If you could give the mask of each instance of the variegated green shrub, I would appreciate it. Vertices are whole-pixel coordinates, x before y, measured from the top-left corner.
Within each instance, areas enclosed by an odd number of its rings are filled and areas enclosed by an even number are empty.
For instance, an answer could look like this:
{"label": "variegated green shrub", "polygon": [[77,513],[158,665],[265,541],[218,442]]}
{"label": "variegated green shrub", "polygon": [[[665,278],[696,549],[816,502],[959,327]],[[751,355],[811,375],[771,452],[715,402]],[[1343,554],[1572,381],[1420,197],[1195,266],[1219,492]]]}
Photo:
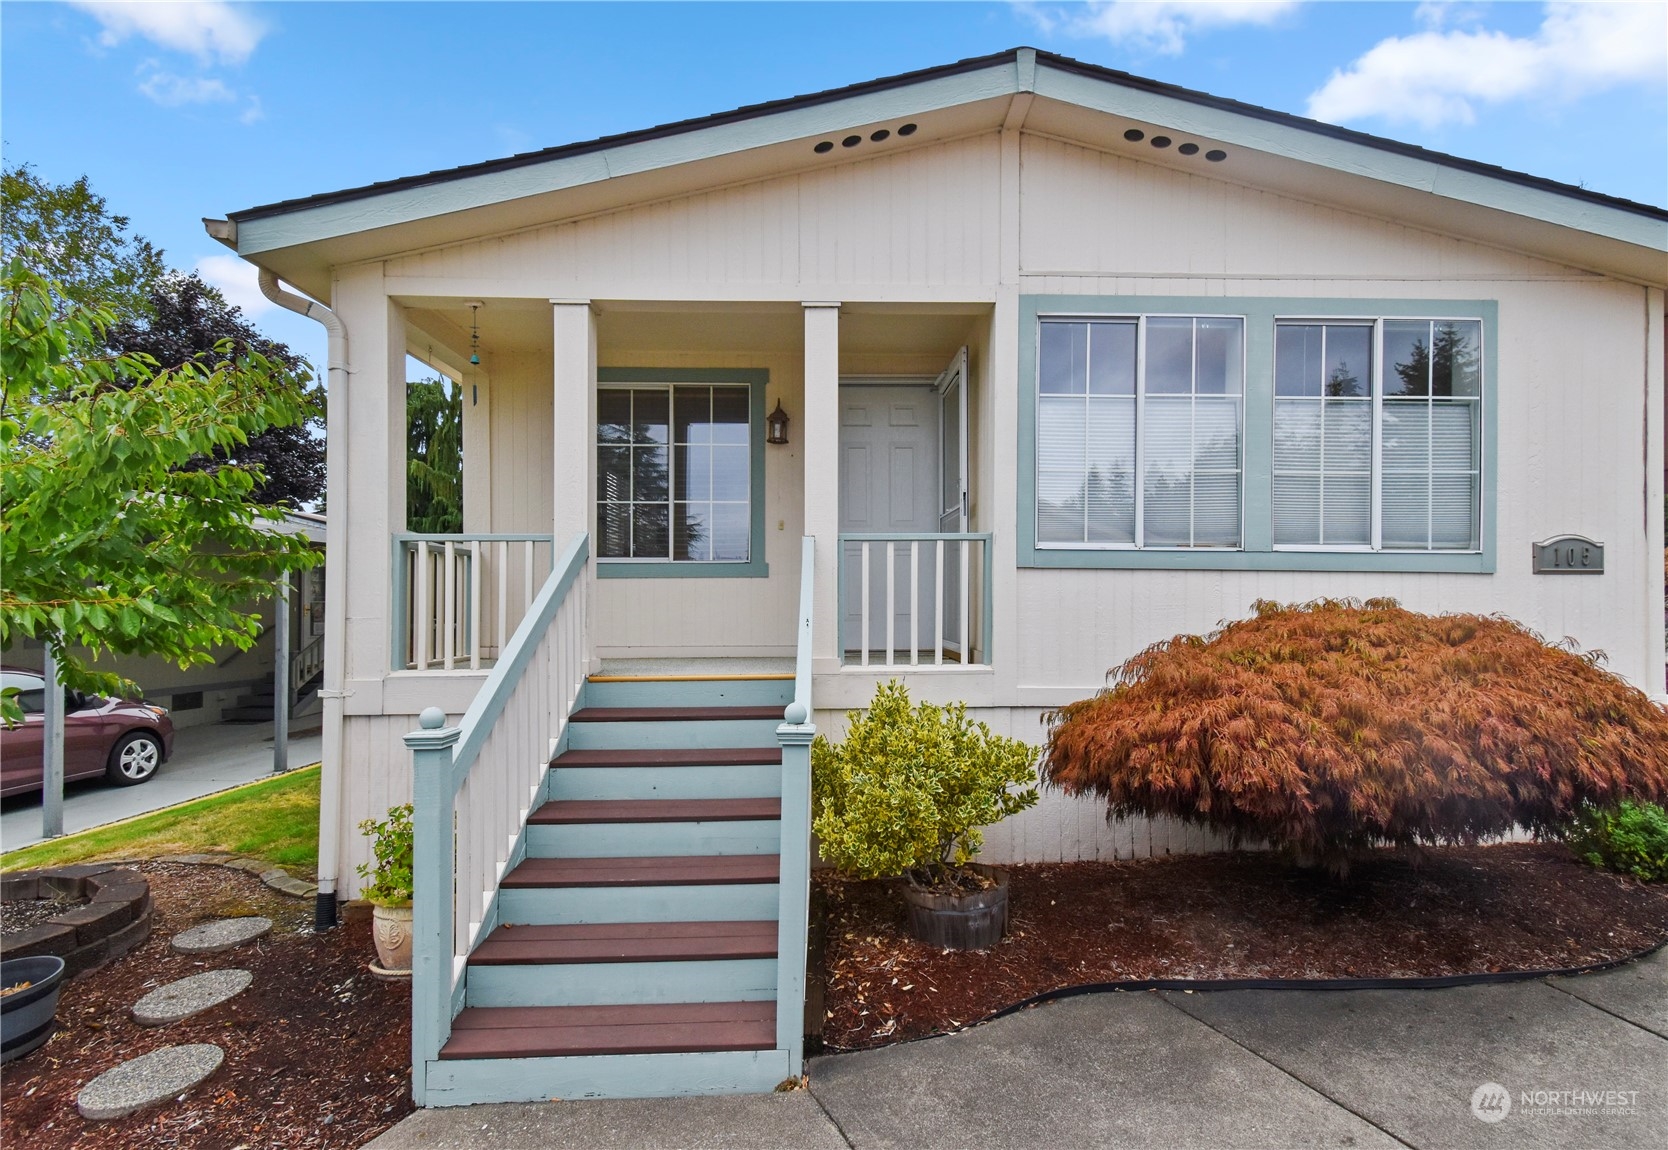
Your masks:
{"label": "variegated green shrub", "polygon": [[968,720],[965,704],[911,706],[906,687],[894,681],[879,686],[867,712],[849,711],[846,738],[837,745],[819,735],[812,747],[812,821],[822,856],[842,872],[858,879],[906,875],[925,886],[938,882],[945,869],[971,861],[983,840],[979,829],[1037,803],[1037,747],[993,733],[985,723]]}

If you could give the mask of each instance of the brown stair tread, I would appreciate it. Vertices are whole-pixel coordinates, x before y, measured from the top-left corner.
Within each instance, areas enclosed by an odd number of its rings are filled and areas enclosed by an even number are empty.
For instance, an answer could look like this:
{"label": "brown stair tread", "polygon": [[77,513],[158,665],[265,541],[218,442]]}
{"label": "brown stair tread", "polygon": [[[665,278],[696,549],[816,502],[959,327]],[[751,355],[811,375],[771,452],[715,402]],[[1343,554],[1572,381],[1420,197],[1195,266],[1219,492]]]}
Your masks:
{"label": "brown stair tread", "polygon": [[780,819],[780,799],[772,797],[755,798],[695,799],[551,800],[540,807],[528,818],[529,825],[560,825],[616,823],[694,822],[773,820]]}
{"label": "brown stair tread", "polygon": [[758,855],[572,858],[528,858],[513,869],[500,884],[507,888],[670,886],[723,884],[769,884],[779,880],[779,855]]}
{"label": "brown stair tread", "polygon": [[762,720],[783,721],[785,704],[760,706],[633,707],[586,707],[572,714],[570,722],[650,722],[673,721]]}
{"label": "brown stair tread", "polygon": [[774,958],[777,953],[778,924],[772,920],[540,925],[501,925],[479,944],[468,960],[473,965],[559,964],[568,963],[687,961],[725,959]]}
{"label": "brown stair tread", "polygon": [[673,749],[580,749],[568,750],[555,758],[551,765],[555,767],[655,767],[757,765],[778,765],[782,762],[780,746],[764,747]]}
{"label": "brown stair tread", "polygon": [[688,1004],[639,1004],[594,1006],[465,1008],[453,1021],[451,1035],[439,1055],[444,1059],[588,1056],[617,1054],[760,1050],[775,1047],[775,1005],[774,1001]]}

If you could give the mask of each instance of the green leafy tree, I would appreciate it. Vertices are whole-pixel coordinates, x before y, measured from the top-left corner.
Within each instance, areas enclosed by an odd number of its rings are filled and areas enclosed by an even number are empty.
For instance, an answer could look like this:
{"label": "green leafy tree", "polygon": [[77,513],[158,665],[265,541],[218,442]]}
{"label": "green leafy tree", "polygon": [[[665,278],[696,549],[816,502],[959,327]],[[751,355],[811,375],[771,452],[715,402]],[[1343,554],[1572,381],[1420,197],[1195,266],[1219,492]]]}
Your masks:
{"label": "green leafy tree", "polygon": [[408,383],[407,504],[407,530],[423,533],[454,534],[462,532],[462,389],[440,378]]}
{"label": "green leafy tree", "polygon": [[129,234],[130,218],[110,213],[106,200],[92,191],[85,176],[68,185],[53,185],[44,180],[27,165],[17,165],[0,172],[0,260],[20,259],[52,285],[56,310],[63,311],[75,307],[104,306],[123,317],[142,317],[150,315],[152,288],[166,272],[163,253],[141,237]]}
{"label": "green leafy tree", "polygon": [[[306,370],[305,362],[284,344],[262,337],[222,295],[198,276],[168,270],[162,252],[129,230],[129,218],[111,213],[106,200],[92,191],[86,177],[65,185],[50,184],[24,165],[3,172],[3,213],[0,217],[0,249],[52,284],[57,312],[78,306],[109,308],[114,318],[103,331],[105,350],[116,355],[136,353],[151,357],[160,368],[176,368],[191,360],[212,368],[224,341],[232,341],[234,355],[251,349],[295,374]],[[262,477],[252,497],[258,503],[300,506],[320,498],[324,489],[323,390],[314,386],[300,421],[272,425],[239,446],[235,459],[222,452],[193,461],[188,467],[208,470],[232,461],[242,466],[259,465]]]}
{"label": "green leafy tree", "polygon": [[[88,665],[81,651],[160,655],[186,666],[211,660],[210,648],[227,643],[247,650],[260,633],[260,616],[247,605],[271,594],[273,580],[317,561],[305,539],[263,531],[257,521],[268,513],[250,498],[262,478],[259,468],[232,462],[207,470],[191,470],[193,460],[220,455],[231,461],[249,440],[275,424],[296,423],[306,412],[305,376],[253,350],[222,345],[222,359],[159,369],[149,356],[108,352],[111,310],[72,303],[48,280],[15,258],[4,265],[0,349],[5,389],[0,411],[0,647],[31,637],[53,647],[66,685],[103,694],[132,690],[131,684]],[[20,714],[14,697],[0,702],[11,721]]]}
{"label": "green leafy tree", "polygon": [[[174,272],[162,275],[150,287],[148,312],[143,316],[127,315],[111,328],[108,337],[112,352],[148,355],[162,368],[175,368],[191,362],[209,366],[221,359],[228,340],[234,355],[255,352],[299,378],[311,375],[305,360],[280,342],[264,337],[243,319],[241,309],[227,302],[222,293],[197,275]],[[254,502],[298,507],[323,497],[326,472],[323,431],[324,391],[315,384],[307,387],[303,419],[296,422],[275,424],[252,436],[230,456],[225,450],[187,465],[198,470],[233,463],[244,466],[258,465],[262,475],[252,495]]]}

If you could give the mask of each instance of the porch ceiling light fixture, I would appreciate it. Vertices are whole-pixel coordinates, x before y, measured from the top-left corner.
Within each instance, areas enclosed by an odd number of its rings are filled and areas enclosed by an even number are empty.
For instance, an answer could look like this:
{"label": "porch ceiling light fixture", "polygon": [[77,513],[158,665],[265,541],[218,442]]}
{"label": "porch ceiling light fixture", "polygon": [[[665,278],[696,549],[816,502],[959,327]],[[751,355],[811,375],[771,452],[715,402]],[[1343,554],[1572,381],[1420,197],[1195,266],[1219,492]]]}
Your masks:
{"label": "porch ceiling light fixture", "polygon": [[779,398],[775,408],[766,418],[767,428],[766,442],[772,444],[788,444],[788,435],[789,417],[782,407]]}
{"label": "porch ceiling light fixture", "polygon": [[469,301],[467,305],[471,311],[471,355],[469,361],[471,365],[478,366],[481,362],[479,352],[478,310],[483,304],[479,301]]}

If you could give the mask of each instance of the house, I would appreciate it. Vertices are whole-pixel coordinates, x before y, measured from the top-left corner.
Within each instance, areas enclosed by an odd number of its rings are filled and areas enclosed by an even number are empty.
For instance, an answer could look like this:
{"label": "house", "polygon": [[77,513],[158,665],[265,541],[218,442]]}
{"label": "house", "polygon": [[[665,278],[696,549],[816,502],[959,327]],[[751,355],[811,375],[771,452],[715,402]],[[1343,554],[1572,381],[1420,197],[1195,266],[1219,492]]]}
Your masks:
{"label": "house", "polygon": [[[113,672],[139,685],[142,698],[168,709],[176,730],[223,722],[272,723],[280,658],[285,662],[293,716],[311,726],[318,701],[315,695],[322,681],[324,633],[324,568],[320,566],[294,574],[282,614],[276,596],[247,607],[261,615],[261,631],[254,644],[244,651],[230,644],[211,649],[211,661],[183,668],[163,657],[108,654],[96,661],[96,670]],[[324,515],[285,509],[280,518],[255,520],[258,529],[280,534],[305,536],[317,552],[326,550],[326,525]],[[39,671],[44,663],[42,643],[25,637],[3,654],[6,663]]]}
{"label": "house", "polygon": [[[1614,670],[1660,697],[1664,684],[1662,485],[1668,212],[1025,49],[571,146],[240,211],[205,226],[261,269],[267,295],[331,328],[330,539],[321,914],[356,892],[357,822],[415,795],[418,821],[413,1085],[423,1103],[768,1088],[800,1070],[809,738],[896,676],[921,698],[964,701],[998,730],[1038,738],[1041,711],[1097,690],[1106,670],[1150,642],[1247,614],[1254,599],[1393,596],[1416,610],[1502,612],[1607,653]],[[464,533],[434,538],[404,533],[404,359],[412,354],[465,388]],[[999,858],[1058,858],[1186,849],[1166,828],[1105,827],[1098,807],[1053,798],[990,836]]]}

